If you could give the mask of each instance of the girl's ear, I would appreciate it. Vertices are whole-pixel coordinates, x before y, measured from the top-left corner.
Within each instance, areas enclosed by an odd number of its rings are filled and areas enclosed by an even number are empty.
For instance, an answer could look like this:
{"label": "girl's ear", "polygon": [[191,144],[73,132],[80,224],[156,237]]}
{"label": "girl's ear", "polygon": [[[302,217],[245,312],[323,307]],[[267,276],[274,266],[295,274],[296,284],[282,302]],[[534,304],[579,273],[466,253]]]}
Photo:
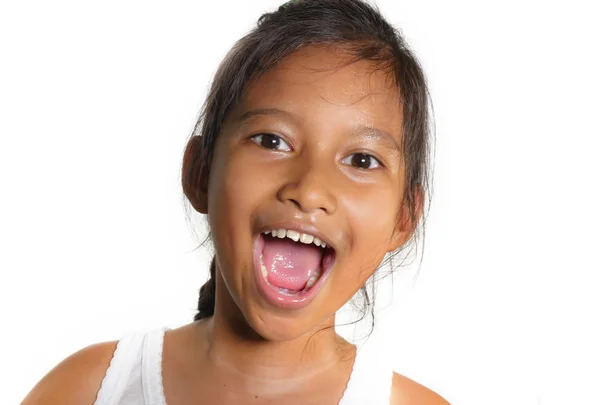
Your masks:
{"label": "girl's ear", "polygon": [[205,165],[200,160],[201,136],[193,136],[188,143],[184,155],[182,170],[182,184],[184,193],[196,211],[203,214],[208,214],[208,198],[207,194],[208,188],[208,171]]}
{"label": "girl's ear", "polygon": [[412,202],[414,209],[414,218],[411,218],[411,212],[409,204],[406,199],[402,204],[399,216],[399,220],[392,236],[388,250],[388,252],[391,252],[408,242],[416,230],[418,224],[423,214],[424,202],[424,189],[418,184],[412,191],[413,195]]}

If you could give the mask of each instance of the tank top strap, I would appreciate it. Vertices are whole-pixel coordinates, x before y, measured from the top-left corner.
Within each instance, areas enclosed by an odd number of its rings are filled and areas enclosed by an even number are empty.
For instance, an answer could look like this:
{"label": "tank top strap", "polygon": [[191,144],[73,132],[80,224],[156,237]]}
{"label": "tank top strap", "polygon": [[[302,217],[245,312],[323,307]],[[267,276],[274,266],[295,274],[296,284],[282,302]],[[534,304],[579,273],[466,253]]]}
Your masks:
{"label": "tank top strap", "polygon": [[162,363],[164,336],[165,332],[169,328],[160,328],[160,329],[149,332],[146,337],[144,344],[144,349],[142,359],[142,379],[144,391],[145,405],[166,405],[166,400],[164,394],[162,375]]}
{"label": "tank top strap", "polygon": [[116,348],[97,395],[94,405],[165,405],[164,394],[162,390],[162,353],[164,333],[168,328],[165,327],[145,332],[126,333],[118,342]]}
{"label": "tank top strap", "polygon": [[393,370],[389,361],[377,348],[369,345],[357,348],[357,350],[353,367],[345,392],[338,405],[362,405],[366,404],[375,405],[389,405],[390,401],[393,375]]}

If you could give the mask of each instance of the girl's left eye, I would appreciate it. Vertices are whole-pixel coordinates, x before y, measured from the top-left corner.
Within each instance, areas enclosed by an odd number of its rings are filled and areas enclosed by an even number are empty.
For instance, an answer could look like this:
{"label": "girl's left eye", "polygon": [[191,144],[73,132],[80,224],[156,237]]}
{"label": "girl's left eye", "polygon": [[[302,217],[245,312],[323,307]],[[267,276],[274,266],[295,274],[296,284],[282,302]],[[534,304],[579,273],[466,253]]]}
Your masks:
{"label": "girl's left eye", "polygon": [[383,167],[380,161],[373,156],[365,153],[356,153],[351,155],[350,155],[343,160],[342,163],[348,164],[357,168],[366,170],[373,169],[379,167]]}
{"label": "girl's left eye", "polygon": [[279,136],[272,134],[266,133],[262,133],[253,136],[250,138],[254,143],[267,149],[282,151],[291,151],[290,145],[286,142]]}

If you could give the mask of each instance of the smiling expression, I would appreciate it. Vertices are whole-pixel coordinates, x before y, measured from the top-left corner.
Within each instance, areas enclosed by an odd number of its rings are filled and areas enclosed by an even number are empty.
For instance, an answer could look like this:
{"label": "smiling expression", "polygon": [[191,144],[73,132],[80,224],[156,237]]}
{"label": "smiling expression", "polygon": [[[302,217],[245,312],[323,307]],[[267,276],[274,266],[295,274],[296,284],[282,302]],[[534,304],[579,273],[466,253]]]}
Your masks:
{"label": "smiling expression", "polygon": [[[225,288],[217,291],[217,308],[220,299],[233,302],[252,329],[264,338],[278,340],[289,339],[303,335],[329,319],[355,294],[375,270],[387,252],[395,250],[410,238],[411,232],[398,224],[403,224],[404,159],[402,153],[402,113],[399,91],[388,72],[379,70],[369,61],[348,62],[348,55],[333,48],[310,46],[295,52],[262,76],[247,89],[241,102],[228,113],[215,147],[208,183],[207,212],[219,270]],[[319,280],[303,299],[279,297],[278,292],[261,281],[260,254],[266,231],[286,229],[318,237],[326,243],[330,258]]]}

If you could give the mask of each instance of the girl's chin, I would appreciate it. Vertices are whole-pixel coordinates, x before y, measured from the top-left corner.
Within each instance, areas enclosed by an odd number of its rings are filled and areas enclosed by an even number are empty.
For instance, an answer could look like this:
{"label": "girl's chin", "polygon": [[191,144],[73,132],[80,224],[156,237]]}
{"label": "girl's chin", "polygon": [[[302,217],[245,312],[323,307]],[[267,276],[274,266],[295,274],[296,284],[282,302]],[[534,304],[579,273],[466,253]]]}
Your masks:
{"label": "girl's chin", "polygon": [[309,317],[295,317],[284,314],[275,313],[271,311],[258,309],[255,313],[247,317],[247,321],[254,332],[266,340],[282,342],[295,340],[304,336],[312,332],[316,329],[316,322],[312,323]]}

